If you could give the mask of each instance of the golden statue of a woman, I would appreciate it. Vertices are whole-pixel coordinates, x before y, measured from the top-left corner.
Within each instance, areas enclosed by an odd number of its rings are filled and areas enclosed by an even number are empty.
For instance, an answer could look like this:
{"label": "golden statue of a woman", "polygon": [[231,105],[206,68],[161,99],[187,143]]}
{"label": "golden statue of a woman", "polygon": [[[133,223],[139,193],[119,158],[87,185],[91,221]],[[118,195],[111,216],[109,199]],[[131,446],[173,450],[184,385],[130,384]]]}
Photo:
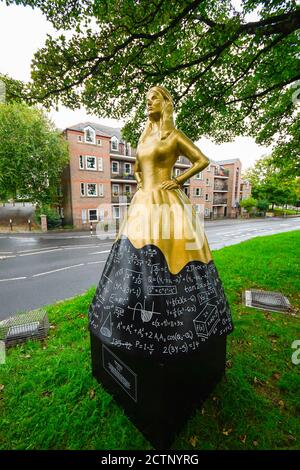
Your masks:
{"label": "golden statue of a woman", "polygon": [[[173,119],[174,107],[170,93],[163,86],[153,86],[147,94],[148,121],[138,143],[135,170],[138,187],[108,258],[89,313],[91,333],[113,350],[161,360],[168,357],[183,356],[199,348],[212,337],[227,335],[232,329],[231,314],[203,229],[189,199],[181,188],[182,184],[209,164],[209,160],[183,132],[175,128]],[[179,156],[186,156],[193,165],[177,177],[172,177],[172,169]]]}

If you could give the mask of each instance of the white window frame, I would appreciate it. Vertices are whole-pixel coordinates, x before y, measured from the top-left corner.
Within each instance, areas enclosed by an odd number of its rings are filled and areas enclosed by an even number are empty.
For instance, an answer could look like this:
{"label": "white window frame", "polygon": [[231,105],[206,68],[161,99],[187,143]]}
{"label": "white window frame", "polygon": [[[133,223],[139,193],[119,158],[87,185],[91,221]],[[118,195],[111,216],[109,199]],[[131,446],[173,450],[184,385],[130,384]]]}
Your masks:
{"label": "white window frame", "polygon": [[103,171],[103,157],[98,157],[98,171]]}
{"label": "white window frame", "polygon": [[[130,143],[126,142],[124,142],[124,155],[127,156],[131,156],[131,147]],[[127,151],[128,148],[128,153]]]}
{"label": "white window frame", "polygon": [[[132,167],[131,163],[127,162],[125,162],[124,165],[124,173],[128,173],[130,175],[132,172]],[[129,164],[129,171],[126,170],[126,166],[128,166]]]}
{"label": "white window frame", "polygon": [[[95,144],[96,140],[96,133],[94,129],[90,126],[87,126],[84,130],[84,142],[88,144]],[[86,137],[87,137],[87,132],[90,131],[92,135],[92,141],[88,141]]]}
{"label": "white window frame", "polygon": [[[94,222],[98,221],[98,209],[88,209],[88,218],[89,222]],[[91,217],[90,215],[91,211],[96,211],[96,215],[97,219],[92,219],[91,221]]]}
{"label": "white window frame", "polygon": [[206,178],[206,185],[208,188],[211,184],[210,183],[210,179],[208,178]]}
{"label": "white window frame", "polygon": [[[119,141],[117,137],[116,136],[112,136],[111,139],[110,146],[112,151],[118,151],[119,149]],[[116,148],[114,148],[114,143],[116,144]]]}
{"label": "white window frame", "polygon": [[204,211],[204,216],[208,217],[210,215],[210,211],[209,208],[205,208]]}
{"label": "white window frame", "polygon": [[85,160],[85,159],[83,155],[80,155],[79,158],[79,169],[83,170],[85,166],[84,164]]}
{"label": "white window frame", "polygon": [[195,179],[199,180],[203,180],[203,176],[202,171],[200,172],[195,175]]}
{"label": "white window frame", "polygon": [[87,223],[87,211],[86,209],[82,209],[81,212],[81,219],[83,224]]}
{"label": "white window frame", "polygon": [[207,172],[210,172],[211,170],[211,164],[209,164],[206,169]]}
{"label": "white window frame", "polygon": [[80,143],[82,143],[82,135],[77,135],[77,141]]}
{"label": "white window frame", "polygon": [[[119,196],[120,194],[120,185],[118,184],[112,184],[112,190],[113,196]],[[114,190],[114,188],[116,188],[117,186],[117,191]]]}
{"label": "white window frame", "polygon": [[[119,167],[120,169],[119,162],[117,161],[112,161],[111,164],[111,172],[114,174],[119,174]],[[118,167],[117,171],[114,171],[113,167],[115,163],[116,165],[117,163],[117,169]]]}
{"label": "white window frame", "polygon": [[208,202],[210,201],[209,196],[209,195],[207,192],[205,195],[205,201]]}
{"label": "white window frame", "polygon": [[98,194],[99,197],[104,197],[104,185],[103,183],[99,183]]}
{"label": "white window frame", "polygon": [[[92,155],[86,155],[85,158],[85,164],[86,170],[91,171],[97,171],[97,157]],[[93,158],[95,163],[95,168],[89,168],[88,165],[88,158]]]}
{"label": "white window frame", "polygon": [[[86,193],[87,197],[97,197],[98,195],[98,190],[97,183],[92,183],[88,182],[90,183],[86,183]],[[96,194],[89,194],[89,185],[93,185],[95,186],[95,190]]]}
{"label": "white window frame", "polygon": [[85,183],[81,182],[80,185],[80,195],[81,197],[85,197],[86,193]]}
{"label": "white window frame", "polygon": [[195,204],[195,210],[197,214],[198,212],[198,215],[201,211],[201,204]]}
{"label": "white window frame", "polygon": [[[118,206],[113,206],[113,219],[120,219],[120,207]],[[116,217],[116,208],[118,211],[118,217]]]}
{"label": "white window frame", "polygon": [[[198,187],[195,187],[194,190],[194,196],[197,197],[201,197],[202,195],[202,188]],[[196,193],[199,192],[199,194]]]}
{"label": "white window frame", "polygon": [[[129,192],[127,193],[131,194],[131,185],[130,184],[126,184],[125,186],[124,184],[124,193],[125,193]],[[126,187],[130,188],[129,189],[127,192]]]}
{"label": "white window frame", "polygon": [[97,144],[98,146],[102,146],[102,139],[97,138]]}

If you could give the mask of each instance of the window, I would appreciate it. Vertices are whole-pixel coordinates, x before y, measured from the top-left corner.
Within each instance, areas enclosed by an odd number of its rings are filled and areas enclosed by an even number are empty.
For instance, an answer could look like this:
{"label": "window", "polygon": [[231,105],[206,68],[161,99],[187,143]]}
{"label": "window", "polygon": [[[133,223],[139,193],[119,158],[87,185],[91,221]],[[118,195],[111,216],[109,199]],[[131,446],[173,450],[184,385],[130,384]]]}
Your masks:
{"label": "window", "polygon": [[98,146],[102,146],[102,140],[101,139],[97,139],[97,144]]}
{"label": "window", "polygon": [[82,220],[82,222],[84,225],[87,221],[87,213],[86,209],[82,209],[81,214]]}
{"label": "window", "polygon": [[130,174],[131,174],[131,164],[129,163],[125,163],[124,167],[125,173]]}
{"label": "window", "polygon": [[120,217],[120,208],[117,206],[113,206],[113,218],[115,219],[119,219]]}
{"label": "window", "polygon": [[104,195],[104,187],[103,183],[100,183],[99,186],[99,194],[97,194],[101,197],[105,196]]}
{"label": "window", "polygon": [[125,142],[124,147],[124,154],[128,156],[132,155],[131,154],[131,148],[129,143]]}
{"label": "window", "polygon": [[210,186],[210,179],[208,178],[206,178],[206,186]]}
{"label": "window", "polygon": [[205,196],[205,200],[208,201],[209,201],[209,194],[206,193]]}
{"label": "window", "polygon": [[203,178],[202,172],[200,172],[195,175],[195,179],[199,179],[202,180]]}
{"label": "window", "polygon": [[80,169],[84,169],[84,158],[81,154],[79,157],[79,167]]}
{"label": "window", "polygon": [[92,127],[88,127],[84,129],[84,140],[86,143],[95,144],[95,131]]}
{"label": "window", "polygon": [[206,169],[209,173],[211,170],[211,164],[209,164]]}
{"label": "window", "polygon": [[119,162],[113,161],[112,164],[112,173],[119,173]]}
{"label": "window", "polygon": [[118,150],[119,146],[119,142],[117,138],[114,135],[111,139],[111,150],[119,151]]}
{"label": "window", "polygon": [[99,211],[99,219],[100,221],[104,221],[104,214],[105,216],[104,212],[104,208],[100,208]]}
{"label": "window", "polygon": [[131,185],[125,185],[125,195],[129,194],[130,196],[131,192]]}
{"label": "window", "polygon": [[201,211],[201,204],[197,204],[196,203],[195,208],[196,213],[200,213]]}
{"label": "window", "polygon": [[85,185],[84,183],[80,183],[80,192],[81,196],[85,196]]}
{"label": "window", "polygon": [[97,221],[98,219],[97,209],[89,209],[88,211],[89,217],[89,221]]}
{"label": "window", "polygon": [[205,217],[209,217],[210,216],[210,212],[208,208],[205,208],[204,213]]}
{"label": "window", "polygon": [[113,192],[113,196],[118,196],[119,194],[119,184],[113,184],[112,187]]}
{"label": "window", "polygon": [[97,162],[96,161],[96,157],[94,156],[86,156],[86,168],[87,170],[91,170],[96,171],[97,169],[97,165],[96,167]]}
{"label": "window", "polygon": [[202,194],[202,188],[196,187],[198,188],[194,188],[194,196],[201,196]]}
{"label": "window", "polygon": [[180,169],[176,168],[175,171],[175,177],[180,175],[181,173]]}
{"label": "window", "polygon": [[95,183],[87,183],[87,196],[96,197],[97,195],[97,184]]}
{"label": "window", "polygon": [[100,157],[98,159],[98,171],[103,171],[103,159],[104,158]]}
{"label": "window", "polygon": [[80,135],[77,136],[77,141],[80,142],[82,142],[82,136]]}

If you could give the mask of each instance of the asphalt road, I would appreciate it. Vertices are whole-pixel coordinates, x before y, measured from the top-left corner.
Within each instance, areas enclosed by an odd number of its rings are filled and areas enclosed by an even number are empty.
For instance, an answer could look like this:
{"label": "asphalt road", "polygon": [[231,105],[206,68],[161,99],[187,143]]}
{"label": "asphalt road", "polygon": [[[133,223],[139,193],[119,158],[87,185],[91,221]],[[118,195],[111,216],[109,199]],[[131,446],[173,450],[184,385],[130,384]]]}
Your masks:
{"label": "asphalt road", "polygon": [[[91,237],[88,233],[72,233],[22,234],[0,234],[0,319],[10,316],[18,311],[33,309],[82,293],[92,286],[96,286],[98,282],[113,241],[113,239],[101,240],[95,236]],[[237,220],[216,221],[206,223],[205,229],[211,249],[218,249],[224,246],[235,244],[255,236],[272,234],[292,230],[300,229],[300,218],[290,218],[286,219],[271,219],[243,221]]]}

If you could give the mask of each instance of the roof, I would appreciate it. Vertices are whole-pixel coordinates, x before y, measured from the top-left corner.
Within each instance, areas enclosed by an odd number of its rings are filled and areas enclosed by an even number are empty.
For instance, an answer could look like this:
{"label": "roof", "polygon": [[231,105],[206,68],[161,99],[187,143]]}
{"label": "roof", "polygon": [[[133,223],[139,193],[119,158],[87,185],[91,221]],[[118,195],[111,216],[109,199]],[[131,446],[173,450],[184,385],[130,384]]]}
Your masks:
{"label": "roof", "polygon": [[84,123],[79,123],[73,126],[70,126],[66,128],[70,130],[75,130],[83,132],[86,127],[91,127],[95,130],[97,135],[103,135],[101,136],[111,137],[116,136],[119,140],[119,141],[123,142],[123,140],[121,134],[121,129],[119,128],[115,128],[103,125],[98,123],[88,122],[82,122]]}
{"label": "roof", "polygon": [[232,158],[234,159],[229,159],[217,161],[215,163],[219,165],[224,165],[228,164],[239,163],[241,164],[241,161],[237,158]]}

